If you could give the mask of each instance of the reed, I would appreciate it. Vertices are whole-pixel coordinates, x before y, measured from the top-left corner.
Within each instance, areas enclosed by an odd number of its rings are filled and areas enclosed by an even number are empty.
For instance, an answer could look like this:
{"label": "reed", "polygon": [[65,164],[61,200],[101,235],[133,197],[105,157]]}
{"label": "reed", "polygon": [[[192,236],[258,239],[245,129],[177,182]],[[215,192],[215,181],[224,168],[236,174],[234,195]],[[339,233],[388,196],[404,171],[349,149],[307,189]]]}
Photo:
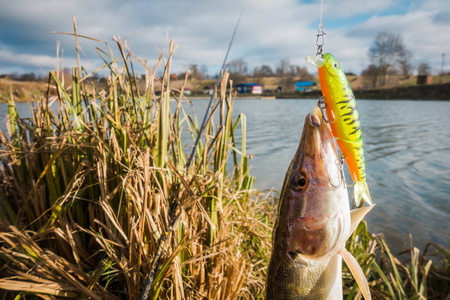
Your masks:
{"label": "reed", "polygon": [[[191,146],[197,138],[199,127],[196,116],[187,114],[185,108],[190,102],[183,97],[183,90],[172,89],[170,83],[170,66],[176,47],[171,41],[165,54],[161,52],[158,60],[152,68],[132,54],[125,40],[116,38],[118,57],[109,45],[97,49],[110,75],[106,87],[99,89],[90,80],[92,75],[79,65],[72,69],[72,82],[64,82],[60,69],[50,73],[48,91],[32,108],[32,119],[22,119],[18,114],[12,96],[9,102],[8,133],[0,132],[1,145],[0,155],[0,295],[5,299],[138,299],[155,258],[160,237],[167,233],[167,238],[156,275],[149,290],[149,299],[262,299],[264,290],[266,271],[271,249],[271,233],[275,216],[275,198],[270,194],[264,194],[253,189],[254,178],[249,176],[246,152],[246,118],[242,113],[236,119],[233,114],[234,95],[226,72],[214,100],[214,107],[189,169],[185,168]],[[405,265],[391,254],[383,238],[369,233],[363,221],[349,241],[348,248],[364,267],[375,299],[422,299],[439,285],[448,282],[449,253],[435,244],[434,248],[447,260],[439,270],[413,247],[411,253],[411,264]],[[358,296],[356,287],[348,271],[344,270],[345,293],[348,300]],[[144,82],[139,83],[133,67],[141,64],[146,71]],[[170,227],[169,216],[174,200],[179,202],[174,225]],[[156,76],[158,68],[163,68],[163,76]],[[192,141],[184,141],[183,136],[192,136]],[[75,30],[75,40],[79,51],[78,37]],[[155,86],[160,87],[161,93],[155,93]],[[242,140],[237,141],[237,131]]]}
{"label": "reed", "polygon": [[[195,117],[186,114],[182,92],[170,88],[170,67],[175,45],[170,41],[166,58],[161,57],[152,69],[134,56],[125,41],[115,39],[120,56],[116,57],[110,47],[97,49],[110,73],[108,85],[99,91],[90,82],[90,75],[81,67],[72,68],[72,82],[64,83],[59,71],[51,72],[48,93],[33,106],[31,120],[20,119],[12,97],[9,103],[8,134],[1,133],[1,204],[3,208],[0,213],[0,256],[2,261],[0,285],[6,297],[27,298],[29,294],[44,298],[59,297],[105,299],[137,299],[152,263],[160,236],[168,231],[164,253],[149,295],[151,299],[250,298],[262,294],[265,260],[264,254],[269,252],[269,238],[257,239],[270,235],[270,226],[266,225],[271,218],[273,203],[269,198],[252,189],[253,178],[249,176],[245,147],[245,115],[233,119],[232,110],[234,98],[226,73],[220,85],[221,90],[214,100],[219,110],[207,120],[206,129],[189,170],[185,169],[190,142],[182,140],[182,131],[189,131],[194,142],[199,130]],[[144,93],[139,89],[133,64],[142,64],[146,71]],[[180,203],[174,228],[169,227],[169,210],[175,200]],[[237,142],[235,136],[237,130],[241,131],[242,140]],[[160,78],[155,75],[161,66],[165,70]],[[155,84],[161,87],[161,94],[155,95]]]}
{"label": "reed", "polygon": [[[372,234],[368,232],[367,223],[362,221],[347,242],[346,248],[353,254],[360,264],[368,280],[373,299],[447,299],[450,294],[450,252],[436,244],[428,244],[421,256],[418,247],[413,246],[412,238],[410,234],[411,248],[396,255],[392,254],[382,234]],[[346,300],[363,299],[349,270],[344,263],[343,270],[344,296]]]}

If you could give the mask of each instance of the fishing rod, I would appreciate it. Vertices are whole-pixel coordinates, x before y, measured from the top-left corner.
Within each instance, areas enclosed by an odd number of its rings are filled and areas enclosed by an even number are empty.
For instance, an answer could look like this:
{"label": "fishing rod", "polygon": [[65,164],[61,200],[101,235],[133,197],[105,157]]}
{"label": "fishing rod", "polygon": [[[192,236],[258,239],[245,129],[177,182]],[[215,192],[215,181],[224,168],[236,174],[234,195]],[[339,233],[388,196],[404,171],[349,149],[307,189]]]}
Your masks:
{"label": "fishing rod", "polygon": [[[169,221],[169,230],[163,231],[162,235],[161,235],[159,240],[156,254],[152,264],[152,267],[144,285],[143,291],[140,296],[140,300],[147,300],[150,289],[152,285],[158,268],[159,262],[164,250],[164,246],[169,232],[173,226],[175,221],[175,214],[179,204],[179,200],[177,197],[173,202],[172,206],[170,210]],[[239,17],[236,24],[225,56],[223,62],[220,73],[214,87],[213,92],[210,98],[209,103],[207,108],[195,142],[190,156],[188,161],[185,167],[187,173],[193,160],[194,155],[202,135],[205,129],[207,120],[210,118],[210,110],[219,84],[222,78],[227,59],[242,16],[243,10],[241,10]],[[214,112],[215,108],[211,111]]]}
{"label": "fishing rod", "polygon": [[210,98],[210,100],[206,111],[201,125],[200,130],[197,136],[195,143],[188,161],[186,165],[186,172],[189,168],[193,158],[200,139],[205,128],[206,120],[209,119],[208,114],[210,109],[217,89],[220,81],[222,77],[224,69],[228,56],[230,50],[240,21],[242,14],[242,10],[241,12],[236,25],[229,45],[222,65],[220,74],[215,84],[213,92]]}

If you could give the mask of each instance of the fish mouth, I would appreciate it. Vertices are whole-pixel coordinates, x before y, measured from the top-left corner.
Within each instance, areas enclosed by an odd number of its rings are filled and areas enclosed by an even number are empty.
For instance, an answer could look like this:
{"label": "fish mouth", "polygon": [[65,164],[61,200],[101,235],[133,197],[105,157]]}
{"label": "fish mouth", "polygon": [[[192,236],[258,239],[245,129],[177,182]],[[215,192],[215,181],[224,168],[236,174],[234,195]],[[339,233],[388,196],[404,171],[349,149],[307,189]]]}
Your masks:
{"label": "fish mouth", "polygon": [[[334,147],[334,141],[329,124],[324,121],[322,112],[320,108],[316,106],[313,112],[308,114],[305,120],[302,136],[296,155],[293,161],[296,166],[294,169],[302,169],[301,165],[304,165],[304,160],[307,158],[317,162],[326,157],[332,156],[326,153],[332,152],[332,147]],[[308,174],[311,171],[316,172],[312,170],[307,170]]]}
{"label": "fish mouth", "polygon": [[305,56],[305,61],[306,61],[311,64],[317,67],[317,68],[321,68],[325,63],[325,60],[321,58],[314,56],[307,56],[306,58]]}
{"label": "fish mouth", "polygon": [[[314,112],[313,114],[309,114],[310,124],[315,127],[320,127],[322,123],[322,115],[320,110],[317,106],[314,110]],[[318,110],[316,110],[317,107]]]}

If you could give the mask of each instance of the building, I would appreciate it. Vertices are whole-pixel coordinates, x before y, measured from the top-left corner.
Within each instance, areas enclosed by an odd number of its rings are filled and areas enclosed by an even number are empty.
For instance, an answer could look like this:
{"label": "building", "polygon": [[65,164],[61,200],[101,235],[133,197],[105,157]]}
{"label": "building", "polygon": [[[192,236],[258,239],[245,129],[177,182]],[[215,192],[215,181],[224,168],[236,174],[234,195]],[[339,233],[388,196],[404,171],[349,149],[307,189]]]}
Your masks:
{"label": "building", "polygon": [[205,86],[203,89],[203,94],[208,95],[212,95],[214,92],[214,86]]}
{"label": "building", "polygon": [[433,76],[431,75],[418,75],[417,78],[417,85],[427,85],[432,84],[433,80]]}
{"label": "building", "polygon": [[314,81],[299,81],[295,83],[296,91],[305,92],[309,92],[311,91],[313,87],[317,85]]}
{"label": "building", "polygon": [[262,94],[263,87],[261,84],[253,83],[242,83],[236,86],[238,93],[242,94],[246,93],[257,94]]}

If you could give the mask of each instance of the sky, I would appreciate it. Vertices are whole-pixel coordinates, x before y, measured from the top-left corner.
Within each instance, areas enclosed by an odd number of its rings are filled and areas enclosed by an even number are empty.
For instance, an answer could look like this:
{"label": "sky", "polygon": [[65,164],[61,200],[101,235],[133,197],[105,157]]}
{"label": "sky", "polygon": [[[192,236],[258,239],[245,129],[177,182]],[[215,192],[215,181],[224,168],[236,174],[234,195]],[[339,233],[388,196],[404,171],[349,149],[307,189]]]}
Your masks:
{"label": "sky", "polygon": [[[161,50],[167,53],[169,41],[173,39],[178,47],[173,58],[172,72],[180,73],[189,68],[190,64],[205,65],[211,76],[219,71],[241,10],[242,16],[228,60],[243,59],[247,62],[249,71],[264,64],[268,65],[275,69],[281,60],[288,60],[291,64],[306,67],[312,73],[318,73],[315,68],[304,61],[304,57],[316,53],[316,36],[321,13],[321,0],[313,0],[148,0],[123,1],[117,0],[14,0],[0,0],[0,74],[35,72],[39,75],[46,75],[57,67],[57,47],[64,67],[76,66],[74,37],[51,32],[73,32],[73,15],[76,19],[78,34],[100,39],[114,49],[114,36],[126,39],[135,55],[153,65]],[[442,54],[446,53],[444,71],[450,72],[450,0],[323,0],[323,15],[325,34],[324,52],[332,53],[340,63],[344,71],[358,74],[369,65],[368,51],[378,34],[383,31],[400,35],[406,48],[412,52],[410,60],[415,70],[420,63],[428,63],[433,74],[441,72]],[[95,47],[106,49],[105,43],[81,39],[80,44],[87,58],[82,54],[82,65],[91,71],[103,65]]]}

